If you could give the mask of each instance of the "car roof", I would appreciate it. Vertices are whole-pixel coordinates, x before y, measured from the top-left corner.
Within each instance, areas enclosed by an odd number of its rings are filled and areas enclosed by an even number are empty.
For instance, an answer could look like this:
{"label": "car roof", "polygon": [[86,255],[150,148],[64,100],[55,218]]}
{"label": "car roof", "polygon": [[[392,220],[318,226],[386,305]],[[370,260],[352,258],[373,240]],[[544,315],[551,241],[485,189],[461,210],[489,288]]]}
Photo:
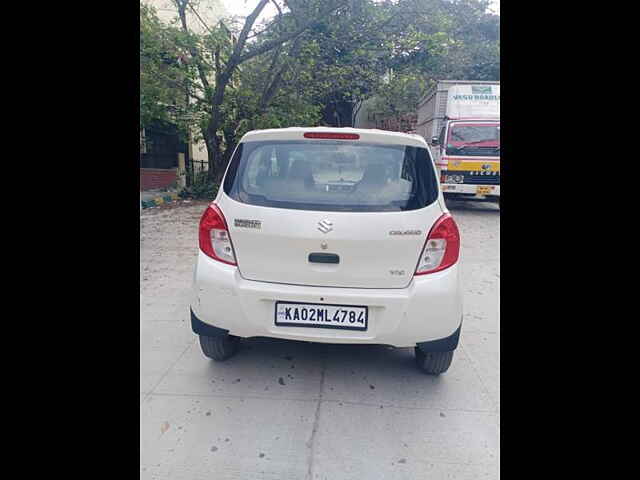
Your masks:
{"label": "car roof", "polygon": [[[358,134],[360,137],[359,141],[370,143],[375,143],[397,145],[406,145],[426,148],[428,145],[422,136],[415,134],[411,134],[375,129],[369,129],[345,127],[290,127],[274,129],[254,130],[246,133],[240,141],[244,142],[274,140],[305,140],[303,134],[308,132],[319,133],[349,133]],[[350,142],[355,140],[341,140],[346,142]]]}

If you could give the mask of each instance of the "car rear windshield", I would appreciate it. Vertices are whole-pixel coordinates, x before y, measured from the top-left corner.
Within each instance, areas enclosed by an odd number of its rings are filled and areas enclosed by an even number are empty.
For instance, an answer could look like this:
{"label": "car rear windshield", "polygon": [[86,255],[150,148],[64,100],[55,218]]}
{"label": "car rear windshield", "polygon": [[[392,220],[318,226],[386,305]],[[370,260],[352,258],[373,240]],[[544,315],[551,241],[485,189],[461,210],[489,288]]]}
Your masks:
{"label": "car rear windshield", "polygon": [[224,190],[227,195],[240,202],[253,205],[281,208],[326,211],[402,211],[422,208],[434,202],[438,197],[437,181],[429,154],[425,148],[400,145],[387,145],[320,140],[300,141],[269,141],[247,142],[239,145],[231,161],[224,183]]}

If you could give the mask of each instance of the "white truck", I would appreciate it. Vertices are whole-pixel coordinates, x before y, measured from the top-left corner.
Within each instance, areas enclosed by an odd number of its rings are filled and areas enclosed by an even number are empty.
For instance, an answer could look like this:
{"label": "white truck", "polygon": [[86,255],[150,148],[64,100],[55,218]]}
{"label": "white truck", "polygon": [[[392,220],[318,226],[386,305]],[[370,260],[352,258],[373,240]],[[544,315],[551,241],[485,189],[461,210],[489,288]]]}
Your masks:
{"label": "white truck", "polygon": [[420,101],[418,107],[417,133],[424,137],[431,146],[439,175],[443,193],[446,198],[499,202],[500,194],[500,83],[496,81],[462,81],[449,80],[437,82]]}

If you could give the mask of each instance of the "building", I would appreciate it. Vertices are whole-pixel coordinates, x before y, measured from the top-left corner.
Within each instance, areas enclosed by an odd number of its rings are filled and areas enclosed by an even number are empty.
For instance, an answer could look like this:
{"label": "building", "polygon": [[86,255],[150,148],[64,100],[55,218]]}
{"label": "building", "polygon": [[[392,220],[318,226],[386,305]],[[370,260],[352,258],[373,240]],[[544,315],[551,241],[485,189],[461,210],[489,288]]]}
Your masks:
{"label": "building", "polygon": [[179,178],[182,172],[190,162],[190,149],[188,143],[181,140],[174,125],[159,122],[140,131],[140,191],[170,188],[177,188],[183,179]]}
{"label": "building", "polygon": [[[185,185],[186,181],[185,175],[186,169],[196,171],[208,168],[207,152],[205,143],[201,140],[193,140],[199,136],[195,132],[190,135],[188,139],[181,139],[172,125],[159,123],[141,130],[140,135],[140,191],[180,187]],[[192,11],[186,16],[189,29],[198,34],[206,33],[206,26],[217,25],[228,13],[220,0],[209,0],[199,5],[197,17]],[[161,21],[169,24],[179,19],[177,10],[172,0],[140,0],[145,4],[153,7]]]}

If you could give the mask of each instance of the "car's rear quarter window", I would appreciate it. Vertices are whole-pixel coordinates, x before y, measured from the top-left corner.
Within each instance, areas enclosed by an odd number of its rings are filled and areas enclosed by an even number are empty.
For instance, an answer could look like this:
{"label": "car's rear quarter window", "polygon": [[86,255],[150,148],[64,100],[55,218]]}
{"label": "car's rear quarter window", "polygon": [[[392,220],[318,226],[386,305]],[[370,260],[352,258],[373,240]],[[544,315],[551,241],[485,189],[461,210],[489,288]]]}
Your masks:
{"label": "car's rear quarter window", "polygon": [[307,140],[303,141],[266,141],[246,142],[240,145],[234,154],[224,182],[224,192],[237,201],[249,204],[282,208],[328,211],[402,211],[422,208],[434,202],[438,197],[437,181],[427,149],[413,146],[379,144],[342,141]]}

